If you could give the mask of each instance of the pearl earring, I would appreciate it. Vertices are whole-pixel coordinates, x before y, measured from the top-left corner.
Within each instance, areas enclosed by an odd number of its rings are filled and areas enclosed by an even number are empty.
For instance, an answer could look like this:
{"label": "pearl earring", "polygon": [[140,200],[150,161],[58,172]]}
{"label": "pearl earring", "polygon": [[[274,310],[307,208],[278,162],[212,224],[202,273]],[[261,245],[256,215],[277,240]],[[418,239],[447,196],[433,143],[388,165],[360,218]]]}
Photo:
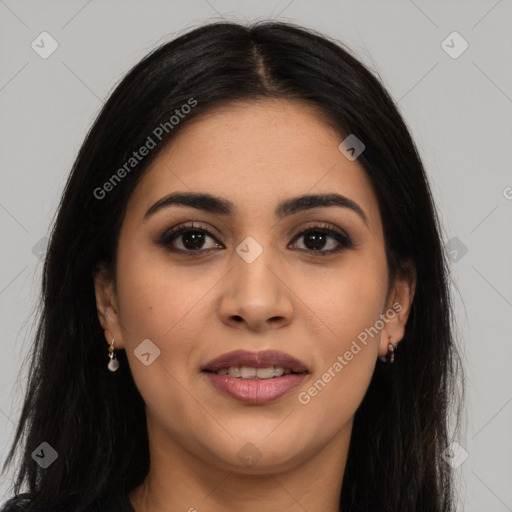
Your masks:
{"label": "pearl earring", "polygon": [[109,347],[109,356],[110,360],[108,364],[108,369],[112,372],[114,372],[118,370],[119,366],[119,362],[117,359],[114,349],[114,342],[115,340],[113,339],[110,346]]}

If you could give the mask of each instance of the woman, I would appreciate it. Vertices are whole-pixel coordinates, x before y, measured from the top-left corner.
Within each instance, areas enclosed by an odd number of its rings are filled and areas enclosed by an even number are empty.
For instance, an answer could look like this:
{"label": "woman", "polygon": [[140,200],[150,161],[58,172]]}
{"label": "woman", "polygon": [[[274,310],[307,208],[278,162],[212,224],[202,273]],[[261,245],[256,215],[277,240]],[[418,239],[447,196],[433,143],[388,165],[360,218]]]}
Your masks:
{"label": "woman", "polygon": [[6,464],[11,464],[17,448],[23,452],[13,498],[3,510],[150,511],[199,510],[454,511],[452,475],[441,455],[450,442],[447,424],[458,368],[451,323],[447,270],[436,212],[422,164],[400,114],[379,81],[343,47],[314,32],[286,23],[262,22],[249,26],[220,22],[195,29],[155,50],[132,69],[111,95],[83,144],[66,187],[48,249],[43,276],[43,310],[33,352],[32,371],[18,429]]}

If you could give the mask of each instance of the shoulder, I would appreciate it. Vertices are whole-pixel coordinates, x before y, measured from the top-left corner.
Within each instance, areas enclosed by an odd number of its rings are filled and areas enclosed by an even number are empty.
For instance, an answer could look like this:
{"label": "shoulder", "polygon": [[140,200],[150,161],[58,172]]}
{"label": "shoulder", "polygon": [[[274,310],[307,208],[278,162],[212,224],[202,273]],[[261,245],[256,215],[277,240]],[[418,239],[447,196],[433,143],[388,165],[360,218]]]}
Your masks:
{"label": "shoulder", "polygon": [[58,507],[41,505],[34,502],[31,494],[27,493],[22,493],[11,498],[0,507],[0,512],[62,512],[64,509]]}
{"label": "shoulder", "polygon": [[31,495],[26,493],[22,493],[24,494],[19,494],[11,498],[0,507],[0,512],[39,512],[40,509],[35,507],[31,500]]}
{"label": "shoulder", "polygon": [[[51,506],[44,506],[35,504],[32,499],[32,495],[26,493],[15,495],[2,505],[0,503],[0,512],[71,512],[69,503],[65,506],[61,507]],[[129,501],[125,495],[99,499],[94,504],[87,508],[87,512],[134,512]]]}

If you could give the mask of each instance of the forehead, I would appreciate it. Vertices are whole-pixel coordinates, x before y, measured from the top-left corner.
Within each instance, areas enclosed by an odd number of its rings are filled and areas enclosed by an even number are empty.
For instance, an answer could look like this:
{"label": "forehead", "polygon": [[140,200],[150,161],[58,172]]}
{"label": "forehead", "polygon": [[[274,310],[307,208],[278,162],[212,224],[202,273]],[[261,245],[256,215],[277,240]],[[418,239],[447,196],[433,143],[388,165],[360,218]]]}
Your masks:
{"label": "forehead", "polygon": [[344,137],[326,123],[319,111],[305,103],[287,100],[263,100],[258,101],[230,103],[198,117],[182,126],[177,134],[160,153],[143,176],[130,199],[129,208],[141,217],[152,204],[163,196],[174,191],[193,191],[206,192],[226,198],[237,205],[237,212],[241,217],[272,213],[275,205],[287,198],[308,193],[340,193],[359,203],[363,207],[371,225],[380,224],[376,197],[363,168],[356,160],[350,161],[337,149]]}

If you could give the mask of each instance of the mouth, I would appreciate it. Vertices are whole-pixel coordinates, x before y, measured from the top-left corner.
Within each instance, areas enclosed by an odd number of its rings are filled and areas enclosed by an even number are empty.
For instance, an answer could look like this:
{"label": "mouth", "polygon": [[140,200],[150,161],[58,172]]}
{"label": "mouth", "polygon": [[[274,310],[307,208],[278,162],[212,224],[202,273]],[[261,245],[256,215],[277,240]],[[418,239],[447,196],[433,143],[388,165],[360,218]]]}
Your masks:
{"label": "mouth", "polygon": [[282,352],[270,350],[255,352],[240,350],[222,355],[206,364],[201,370],[217,390],[235,400],[254,405],[272,402],[289,393],[298,386],[309,372],[305,364],[293,357]]}

